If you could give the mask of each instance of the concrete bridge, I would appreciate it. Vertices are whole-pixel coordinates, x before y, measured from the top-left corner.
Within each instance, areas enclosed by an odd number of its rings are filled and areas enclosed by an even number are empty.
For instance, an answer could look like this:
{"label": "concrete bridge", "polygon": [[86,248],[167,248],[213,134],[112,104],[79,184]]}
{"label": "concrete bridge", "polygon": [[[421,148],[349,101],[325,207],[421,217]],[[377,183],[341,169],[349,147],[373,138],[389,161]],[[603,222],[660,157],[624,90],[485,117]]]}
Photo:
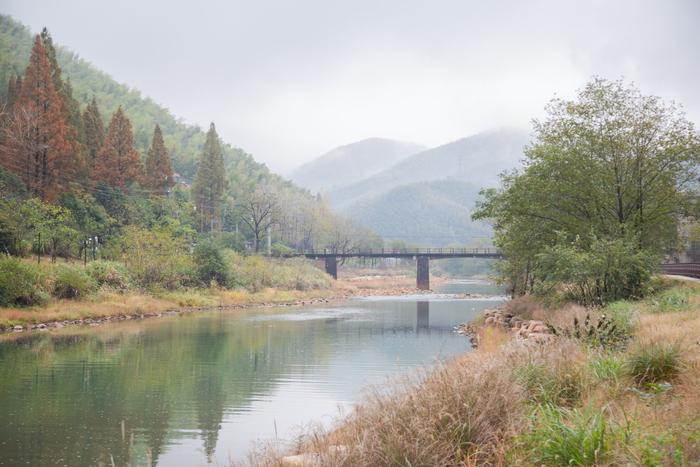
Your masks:
{"label": "concrete bridge", "polygon": [[487,248],[420,248],[398,249],[380,249],[352,250],[338,252],[330,250],[307,250],[289,256],[302,256],[309,259],[324,260],[326,272],[337,279],[338,258],[382,258],[411,259],[416,261],[417,269],[417,289],[426,290],[430,289],[429,278],[429,266],[430,260],[453,258],[468,258],[501,259],[503,256],[499,250]]}

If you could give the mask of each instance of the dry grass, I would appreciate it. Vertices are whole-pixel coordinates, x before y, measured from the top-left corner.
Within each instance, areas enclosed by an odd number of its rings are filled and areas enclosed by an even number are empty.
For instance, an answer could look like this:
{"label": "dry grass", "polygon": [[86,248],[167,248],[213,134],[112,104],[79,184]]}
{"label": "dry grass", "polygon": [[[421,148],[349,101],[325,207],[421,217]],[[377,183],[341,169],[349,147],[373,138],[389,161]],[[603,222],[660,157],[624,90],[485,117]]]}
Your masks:
{"label": "dry grass", "polygon": [[4,308],[0,307],[0,328],[21,324],[47,323],[54,321],[70,321],[89,318],[96,319],[112,316],[128,315],[132,316],[147,313],[161,313],[165,311],[183,308],[244,307],[286,304],[305,304],[313,301],[337,299],[360,295],[392,295],[411,292],[413,290],[397,285],[406,283],[406,277],[383,276],[366,281],[358,281],[340,280],[333,283],[331,288],[307,290],[290,290],[268,287],[254,292],[244,289],[231,290],[218,288],[200,289],[187,289],[147,293],[136,291],[120,293],[103,290],[88,298],[80,300],[53,300],[48,305],[25,308],[10,307]]}
{"label": "dry grass", "polygon": [[[447,363],[418,381],[414,379],[371,392],[352,414],[330,431],[310,430],[296,451],[307,454],[305,465],[560,465],[570,463],[577,465],[700,465],[700,286],[683,284],[661,293],[679,294],[687,298],[667,300],[660,296],[638,303],[618,303],[605,310],[590,310],[569,306],[556,310],[546,308],[527,298],[509,303],[507,311],[528,318],[570,323],[574,316],[607,314],[622,317],[633,324],[632,342],[625,350],[590,347],[580,342],[561,339],[545,346],[513,342],[504,331],[493,328],[483,331],[481,345],[477,351]],[[648,350],[654,344],[679,346],[682,361],[681,372],[669,382],[639,386],[623,365],[640,348]],[[269,450],[253,456],[251,463],[255,465],[288,465],[279,452]]]}

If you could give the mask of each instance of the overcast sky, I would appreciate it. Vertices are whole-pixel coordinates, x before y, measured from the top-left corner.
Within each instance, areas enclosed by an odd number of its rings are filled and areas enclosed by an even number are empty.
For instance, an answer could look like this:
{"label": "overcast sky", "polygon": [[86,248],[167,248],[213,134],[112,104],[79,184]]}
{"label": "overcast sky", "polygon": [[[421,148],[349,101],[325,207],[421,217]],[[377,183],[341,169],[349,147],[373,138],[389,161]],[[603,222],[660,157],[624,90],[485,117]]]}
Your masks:
{"label": "overcast sky", "polygon": [[372,136],[391,138],[434,146],[495,126],[529,127],[530,119],[541,114],[545,102],[554,96],[571,97],[593,74],[613,79],[623,76],[636,82],[643,91],[682,103],[691,119],[700,123],[700,1],[606,1],[533,1],[295,0],[281,1],[71,0],[3,0],[0,9],[38,31],[46,24],[57,42],[65,45],[118,80],[140,90],[187,121],[206,127],[213,119],[224,141],[240,146],[277,171],[286,172],[336,146]]}

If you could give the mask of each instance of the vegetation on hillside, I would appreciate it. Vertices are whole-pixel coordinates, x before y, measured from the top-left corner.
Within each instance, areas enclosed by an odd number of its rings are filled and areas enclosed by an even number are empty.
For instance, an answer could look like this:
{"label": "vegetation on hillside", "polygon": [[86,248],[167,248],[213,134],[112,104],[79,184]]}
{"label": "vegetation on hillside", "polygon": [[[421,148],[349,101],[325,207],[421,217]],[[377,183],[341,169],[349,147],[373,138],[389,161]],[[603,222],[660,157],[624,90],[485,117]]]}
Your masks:
{"label": "vegetation on hillside", "polygon": [[[335,215],[322,200],[268,173],[262,166],[236,164],[229,147],[221,142],[212,122],[202,147],[196,149],[198,159],[192,185],[177,181],[164,130],[169,121],[149,121],[149,140],[145,146],[138,141],[142,123],[133,125],[128,108],[137,109],[136,115],[151,104],[147,101],[127,102],[116,107],[107,125],[99,94],[91,96],[84,109],[74,97],[72,73],[59,68],[61,49],[57,50],[47,29],[33,39],[28,66],[20,73],[10,75],[4,95],[0,124],[0,252],[15,257],[35,256],[39,264],[46,255],[55,263],[58,257],[83,262],[85,271],[76,266],[35,267],[25,261],[8,258],[0,274],[22,274],[27,279],[17,285],[34,283],[34,293],[0,288],[1,304],[13,306],[45,304],[49,298],[81,299],[97,291],[100,280],[90,276],[90,262],[100,259],[121,263],[129,275],[117,281],[124,284],[121,293],[133,287],[153,292],[191,287],[253,288],[282,285],[244,279],[248,266],[233,267],[223,258],[266,251],[265,242],[275,245],[272,251],[283,255],[298,249],[325,248],[335,252],[361,245],[381,245],[381,238]],[[21,45],[25,32],[3,16],[0,38]],[[16,65],[13,54],[1,48],[0,63],[4,72]],[[271,262],[256,262],[258,268],[271,268],[267,275],[274,276],[281,266]],[[309,283],[326,287],[309,269],[290,262],[309,275]],[[304,278],[283,284],[296,289],[311,287]],[[0,281],[11,282],[11,278],[1,277]]]}
{"label": "vegetation on hillside", "polygon": [[679,108],[654,97],[642,95],[637,89],[622,82],[595,79],[585,86],[574,102],[555,98],[547,107],[547,119],[535,122],[535,139],[526,151],[527,160],[524,170],[503,175],[500,190],[485,190],[475,219],[493,219],[496,243],[506,256],[500,268],[501,278],[510,284],[514,294],[536,293],[559,296],[588,304],[600,304],[619,299],[642,296],[651,274],[663,255],[671,253],[681,245],[679,234],[682,221],[697,217],[698,181],[700,162],[700,135]]}

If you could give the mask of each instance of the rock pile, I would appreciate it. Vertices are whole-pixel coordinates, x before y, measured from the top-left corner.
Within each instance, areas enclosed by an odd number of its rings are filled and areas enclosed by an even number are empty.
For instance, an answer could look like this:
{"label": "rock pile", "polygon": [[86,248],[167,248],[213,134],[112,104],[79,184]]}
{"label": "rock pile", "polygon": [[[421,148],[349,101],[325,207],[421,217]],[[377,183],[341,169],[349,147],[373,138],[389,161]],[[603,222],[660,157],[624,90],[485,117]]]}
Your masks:
{"label": "rock pile", "polygon": [[[524,340],[542,343],[550,340],[554,337],[551,330],[543,321],[537,320],[525,320],[519,317],[499,309],[487,310],[484,314],[483,326],[490,326],[503,328],[513,332],[517,340]],[[457,333],[468,336],[473,346],[477,348],[479,341],[478,325],[467,323],[459,325],[456,329]]]}

